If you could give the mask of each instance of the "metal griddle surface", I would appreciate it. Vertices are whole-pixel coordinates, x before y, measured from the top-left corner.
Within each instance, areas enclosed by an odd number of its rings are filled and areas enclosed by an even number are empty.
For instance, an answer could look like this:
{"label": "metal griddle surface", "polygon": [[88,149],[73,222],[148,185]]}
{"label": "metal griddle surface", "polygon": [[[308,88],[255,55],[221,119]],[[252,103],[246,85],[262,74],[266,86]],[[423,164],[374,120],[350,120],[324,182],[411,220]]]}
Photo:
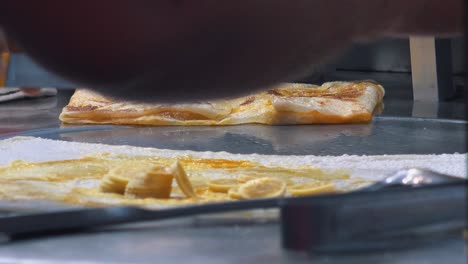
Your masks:
{"label": "metal griddle surface", "polygon": [[47,129],[26,132],[20,135],[33,136],[59,140],[117,145],[127,145],[158,148],[203,151],[225,151],[233,153],[248,154],[252,153],[282,155],[341,155],[345,154],[366,155],[403,154],[423,154],[462,153],[466,151],[465,136],[467,123],[463,121],[440,119],[376,117],[373,123],[367,124],[291,126],[273,126],[251,125],[215,127],[178,127],[174,126],[158,127],[87,126],[65,126],[61,128]]}
{"label": "metal griddle surface", "polygon": [[[465,263],[466,258],[461,237],[441,241],[422,248],[417,247],[402,251],[371,252],[361,255],[316,256],[312,257],[281,250],[279,228],[277,223],[220,225],[198,218],[194,218],[121,227],[117,232],[94,232],[43,240],[34,240],[8,244],[0,248],[0,262],[7,262],[16,259],[36,261],[47,263],[66,263],[70,261],[93,263],[100,261],[111,263],[154,263],[155,259],[161,262],[210,263],[242,263],[410,263]],[[106,126],[76,126],[30,131],[19,135],[31,136],[68,141],[176,149],[185,149],[200,151],[223,151],[246,154],[250,153],[288,155],[341,155],[346,154],[369,155],[394,154],[434,154],[466,152],[465,145],[466,122],[453,120],[381,117],[377,117],[372,124],[340,125],[283,126],[265,126],[253,125],[222,127],[128,127]]]}

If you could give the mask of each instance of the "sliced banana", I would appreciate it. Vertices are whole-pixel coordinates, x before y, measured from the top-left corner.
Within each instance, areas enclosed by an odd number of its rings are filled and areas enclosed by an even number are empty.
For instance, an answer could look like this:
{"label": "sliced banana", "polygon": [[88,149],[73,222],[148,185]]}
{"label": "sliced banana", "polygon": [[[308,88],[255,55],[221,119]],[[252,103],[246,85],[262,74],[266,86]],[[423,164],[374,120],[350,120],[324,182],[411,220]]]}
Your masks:
{"label": "sliced banana", "polygon": [[293,196],[302,196],[318,194],[335,192],[336,191],[335,186],[332,182],[318,181],[314,182],[312,182],[301,184],[297,184],[288,188],[288,192]]}
{"label": "sliced banana", "polygon": [[209,188],[206,186],[200,186],[195,188],[194,187],[194,191],[197,196],[202,196],[206,194],[208,192]]}
{"label": "sliced banana", "polygon": [[238,191],[242,198],[246,199],[253,198],[264,198],[273,197],[284,196],[286,189],[286,184],[282,181],[275,179],[267,177],[263,178],[251,180],[239,186]]}
{"label": "sliced banana", "polygon": [[237,180],[235,179],[215,179],[217,180],[213,180],[208,183],[209,190],[215,192],[226,193],[232,188],[236,186],[237,186]]}
{"label": "sliced banana", "polygon": [[[240,185],[241,184],[245,183],[251,180],[257,179],[265,177],[266,176],[257,175],[255,176],[253,175],[242,174],[237,177],[237,181]],[[288,177],[279,177],[281,181],[285,182],[287,186],[294,185],[295,183]]]}
{"label": "sliced banana", "polygon": [[241,184],[244,183],[249,182],[247,181],[253,180],[258,178],[260,177],[256,177],[251,175],[242,174],[237,177],[237,182]]}
{"label": "sliced banana", "polygon": [[180,163],[179,161],[176,161],[172,168],[177,184],[180,189],[187,197],[194,198],[199,198],[196,194],[188,177],[184,169]]}
{"label": "sliced banana", "polygon": [[100,184],[100,189],[102,192],[124,194],[127,185],[130,177],[142,172],[142,171],[134,168],[130,168],[121,166],[117,166],[110,169],[102,178]]}
{"label": "sliced banana", "polygon": [[102,192],[124,194],[125,190],[126,187],[129,181],[129,179],[128,178],[113,174],[106,174],[102,179],[100,183],[100,189]]}
{"label": "sliced banana", "polygon": [[239,192],[239,187],[234,187],[228,190],[228,194],[229,198],[238,200],[243,199],[242,195]]}
{"label": "sliced banana", "polygon": [[173,172],[169,168],[165,167],[156,167],[145,173],[141,173],[132,178],[128,183],[125,189],[125,196],[131,198],[169,198],[171,193],[172,187],[172,183],[174,176]]}

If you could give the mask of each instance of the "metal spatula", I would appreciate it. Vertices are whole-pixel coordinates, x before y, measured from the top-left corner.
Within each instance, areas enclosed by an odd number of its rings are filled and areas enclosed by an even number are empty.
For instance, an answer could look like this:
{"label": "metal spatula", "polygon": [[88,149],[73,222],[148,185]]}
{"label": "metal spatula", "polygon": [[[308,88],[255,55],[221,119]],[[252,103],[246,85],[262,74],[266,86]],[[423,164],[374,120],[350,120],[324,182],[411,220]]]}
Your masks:
{"label": "metal spatula", "polygon": [[463,179],[439,173],[431,170],[415,168],[399,170],[380,181],[373,184],[363,189],[367,191],[375,191],[390,187],[407,186],[417,187],[431,185],[432,185],[461,182],[463,181]]}

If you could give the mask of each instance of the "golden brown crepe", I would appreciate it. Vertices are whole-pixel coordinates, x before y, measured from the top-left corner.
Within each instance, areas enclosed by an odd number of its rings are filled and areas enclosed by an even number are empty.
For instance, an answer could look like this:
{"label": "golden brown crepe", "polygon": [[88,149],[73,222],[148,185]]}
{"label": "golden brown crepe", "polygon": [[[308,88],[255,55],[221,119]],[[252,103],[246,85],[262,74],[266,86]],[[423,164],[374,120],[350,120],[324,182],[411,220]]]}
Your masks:
{"label": "golden brown crepe", "polygon": [[133,125],[235,125],[253,123],[270,125],[293,124],[363,123],[372,121],[372,114],[381,107],[384,94],[384,88],[375,82],[367,81],[357,82],[330,82],[319,86],[307,84],[283,84],[269,90],[239,98],[202,103],[184,104],[142,104],[115,100],[98,94],[89,90],[77,90],[60,115],[60,121],[71,124],[110,124]]}

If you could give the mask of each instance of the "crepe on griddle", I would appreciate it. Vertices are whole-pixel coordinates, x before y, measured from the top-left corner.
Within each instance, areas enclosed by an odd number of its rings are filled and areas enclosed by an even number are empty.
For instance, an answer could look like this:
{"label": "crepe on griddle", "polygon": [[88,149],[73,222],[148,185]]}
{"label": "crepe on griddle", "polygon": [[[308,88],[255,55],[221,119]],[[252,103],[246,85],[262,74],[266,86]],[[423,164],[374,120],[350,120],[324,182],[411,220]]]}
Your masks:
{"label": "crepe on griddle", "polygon": [[[337,170],[324,170],[308,165],[304,166],[298,165],[285,167],[273,165],[269,166],[248,160],[201,158],[194,156],[165,157],[159,156],[130,156],[119,154],[103,154],[89,155],[78,159],[32,163],[23,161],[16,161],[7,166],[0,167],[0,200],[7,201],[25,201],[44,200],[74,205],[86,206],[136,205],[155,209],[163,207],[202,203],[283,196],[297,196],[344,191],[342,187],[337,187],[333,181],[346,181],[350,179],[347,171]],[[165,168],[169,167],[175,162],[179,162],[186,172],[188,183],[195,193],[195,198],[188,195],[183,189],[180,181],[172,181],[167,198],[162,198],[148,190],[144,190],[146,196],[127,195],[128,187],[136,179],[148,171],[150,167]],[[103,185],[109,177],[113,175],[115,184],[119,183],[115,176],[127,181],[121,190],[109,191],[109,188],[103,189]],[[137,187],[142,188],[147,187],[148,182],[144,182]],[[120,171],[117,176],[114,171]]]}
{"label": "crepe on griddle", "polygon": [[77,90],[61,113],[60,120],[69,124],[107,124],[130,125],[179,125],[183,126],[198,125],[234,125],[254,123],[267,125],[302,124],[363,123],[370,122],[374,113],[381,109],[384,95],[384,87],[372,81],[359,81],[357,82],[331,82],[318,86],[309,84],[293,83],[287,83],[265,91],[238,98],[213,101],[204,103],[180,104],[146,104],[129,102],[112,99],[86,89]]}

